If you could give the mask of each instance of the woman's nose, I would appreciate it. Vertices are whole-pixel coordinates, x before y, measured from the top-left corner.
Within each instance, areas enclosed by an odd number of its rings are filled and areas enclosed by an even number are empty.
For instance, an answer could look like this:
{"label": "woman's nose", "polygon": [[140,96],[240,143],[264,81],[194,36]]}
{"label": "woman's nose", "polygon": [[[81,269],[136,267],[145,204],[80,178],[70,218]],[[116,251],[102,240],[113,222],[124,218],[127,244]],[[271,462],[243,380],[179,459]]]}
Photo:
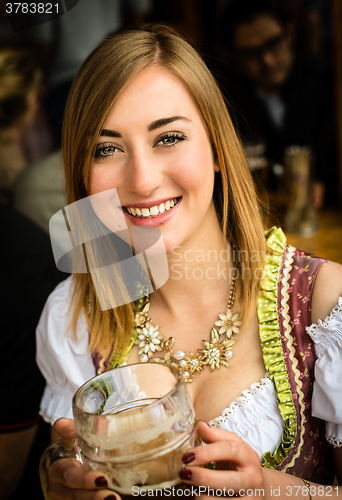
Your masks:
{"label": "woman's nose", "polygon": [[153,156],[153,155],[146,152],[140,152],[142,151],[131,154],[127,162],[126,183],[126,189],[130,192],[141,197],[147,197],[151,195],[155,189],[159,187],[162,181],[163,173],[162,175],[161,167]]}

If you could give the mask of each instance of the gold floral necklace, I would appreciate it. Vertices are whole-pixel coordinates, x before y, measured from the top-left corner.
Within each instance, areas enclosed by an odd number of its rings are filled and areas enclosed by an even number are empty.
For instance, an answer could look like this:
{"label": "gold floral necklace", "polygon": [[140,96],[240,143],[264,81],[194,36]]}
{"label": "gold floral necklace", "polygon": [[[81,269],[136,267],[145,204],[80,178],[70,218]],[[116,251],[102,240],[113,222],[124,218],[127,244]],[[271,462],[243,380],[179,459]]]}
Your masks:
{"label": "gold floral necklace", "polygon": [[[206,366],[210,366],[212,371],[222,365],[228,367],[228,361],[233,357],[232,347],[236,341],[232,336],[239,333],[239,328],[242,323],[239,312],[233,313],[232,309],[235,301],[236,283],[236,279],[234,279],[231,286],[226,314],[219,313],[219,320],[215,322],[216,327],[212,327],[209,341],[202,340],[205,347],[204,349],[198,349],[197,354],[194,356],[192,352],[188,357],[182,350],[173,351],[174,337],[169,337],[166,341],[159,331],[161,325],[153,326],[151,319],[148,315],[150,305],[149,296],[146,296],[144,305],[140,311],[135,314],[135,325],[134,329],[137,337],[135,344],[139,346],[139,354],[141,362],[145,362],[152,361],[171,364],[177,367],[182,374],[185,382],[191,383],[197,373],[201,373]],[[163,357],[158,356],[154,357],[156,353],[166,351]]]}

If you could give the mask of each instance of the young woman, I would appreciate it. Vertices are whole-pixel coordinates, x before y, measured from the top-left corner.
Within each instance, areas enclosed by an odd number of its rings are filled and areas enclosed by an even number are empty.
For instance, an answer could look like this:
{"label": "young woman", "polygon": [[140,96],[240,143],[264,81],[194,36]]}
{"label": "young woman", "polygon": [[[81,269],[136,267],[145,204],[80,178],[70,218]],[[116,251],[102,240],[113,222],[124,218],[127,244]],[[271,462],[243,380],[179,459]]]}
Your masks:
{"label": "young woman", "polygon": [[[281,498],[287,498],[292,488],[299,498],[306,497],[310,483],[312,497],[319,485],[331,485],[333,481],[332,448],[334,453],[336,475],[342,477],[342,429],[340,388],[336,382],[341,371],[342,267],[310,256],[287,246],[282,231],[273,229],[265,235],[256,197],[247,165],[220,92],[211,74],[195,50],[168,27],[154,26],[145,29],[119,34],[106,40],[86,60],[76,78],[68,101],[64,130],[64,155],[69,203],[116,188],[127,225],[159,228],[163,237],[170,270],[168,281],[148,298],[105,311],[101,310],[90,274],[75,274],[59,286],[49,298],[38,327],[38,362],[47,380],[41,411],[46,420],[54,424],[53,437],[74,438],[74,428],[72,418],[71,399],[76,389],[95,374],[124,362],[131,363],[145,362],[168,355],[181,369],[194,404],[201,434],[206,444],[186,454],[180,477],[188,483],[217,489],[230,488],[237,493],[262,488],[269,499],[277,487]],[[48,493],[53,500],[71,498],[93,499],[116,498],[107,488],[107,478],[97,471],[86,471],[74,460],[60,459],[49,468]],[[324,496],[338,496],[339,490],[321,486]],[[213,461],[218,463],[218,470],[196,467]],[[173,337],[173,346],[162,342]]]}

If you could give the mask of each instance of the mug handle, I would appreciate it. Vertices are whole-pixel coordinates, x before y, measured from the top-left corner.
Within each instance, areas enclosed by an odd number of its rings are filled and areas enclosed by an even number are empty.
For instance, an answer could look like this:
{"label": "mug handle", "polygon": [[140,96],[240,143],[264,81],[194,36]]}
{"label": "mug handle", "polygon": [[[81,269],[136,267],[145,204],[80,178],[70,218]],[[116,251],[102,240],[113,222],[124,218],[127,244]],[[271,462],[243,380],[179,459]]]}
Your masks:
{"label": "mug handle", "polygon": [[47,447],[42,456],[39,465],[39,473],[41,486],[44,496],[45,500],[51,500],[47,493],[48,485],[48,471],[52,464],[58,460],[62,458],[72,458],[82,462],[79,452],[77,440],[76,439],[72,440],[60,439]]}

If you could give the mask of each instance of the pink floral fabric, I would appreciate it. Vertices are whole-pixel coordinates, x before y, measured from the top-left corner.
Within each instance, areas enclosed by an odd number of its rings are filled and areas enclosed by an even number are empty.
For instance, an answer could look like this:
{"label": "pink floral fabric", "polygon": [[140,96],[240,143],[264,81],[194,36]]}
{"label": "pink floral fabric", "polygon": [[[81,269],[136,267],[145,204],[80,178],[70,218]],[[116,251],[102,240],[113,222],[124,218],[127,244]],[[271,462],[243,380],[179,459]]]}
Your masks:
{"label": "pink floral fabric", "polygon": [[[311,317],[311,304],[313,289],[317,274],[322,265],[327,261],[299,250],[295,251],[290,272],[285,271],[289,248],[286,244],[278,285],[278,296],[279,304],[284,291],[284,282],[290,285],[287,291],[288,297],[290,333],[295,351],[295,359],[298,363],[296,367],[300,373],[299,378],[303,385],[299,392],[293,370],[294,361],[291,357],[287,339],[284,333],[285,327],[283,314],[279,314],[280,333],[282,341],[282,346],[294,404],[296,410],[297,426],[295,443],[289,454],[277,469],[284,470],[285,466],[291,464],[294,456],[300,452],[293,465],[287,468],[285,472],[322,484],[333,484],[334,470],[331,449],[325,438],[325,422],[321,420],[311,416],[311,408],[312,390],[314,378],[314,367],[316,359],[315,346],[305,329],[312,324]],[[301,412],[299,397],[302,391],[304,407]]]}

